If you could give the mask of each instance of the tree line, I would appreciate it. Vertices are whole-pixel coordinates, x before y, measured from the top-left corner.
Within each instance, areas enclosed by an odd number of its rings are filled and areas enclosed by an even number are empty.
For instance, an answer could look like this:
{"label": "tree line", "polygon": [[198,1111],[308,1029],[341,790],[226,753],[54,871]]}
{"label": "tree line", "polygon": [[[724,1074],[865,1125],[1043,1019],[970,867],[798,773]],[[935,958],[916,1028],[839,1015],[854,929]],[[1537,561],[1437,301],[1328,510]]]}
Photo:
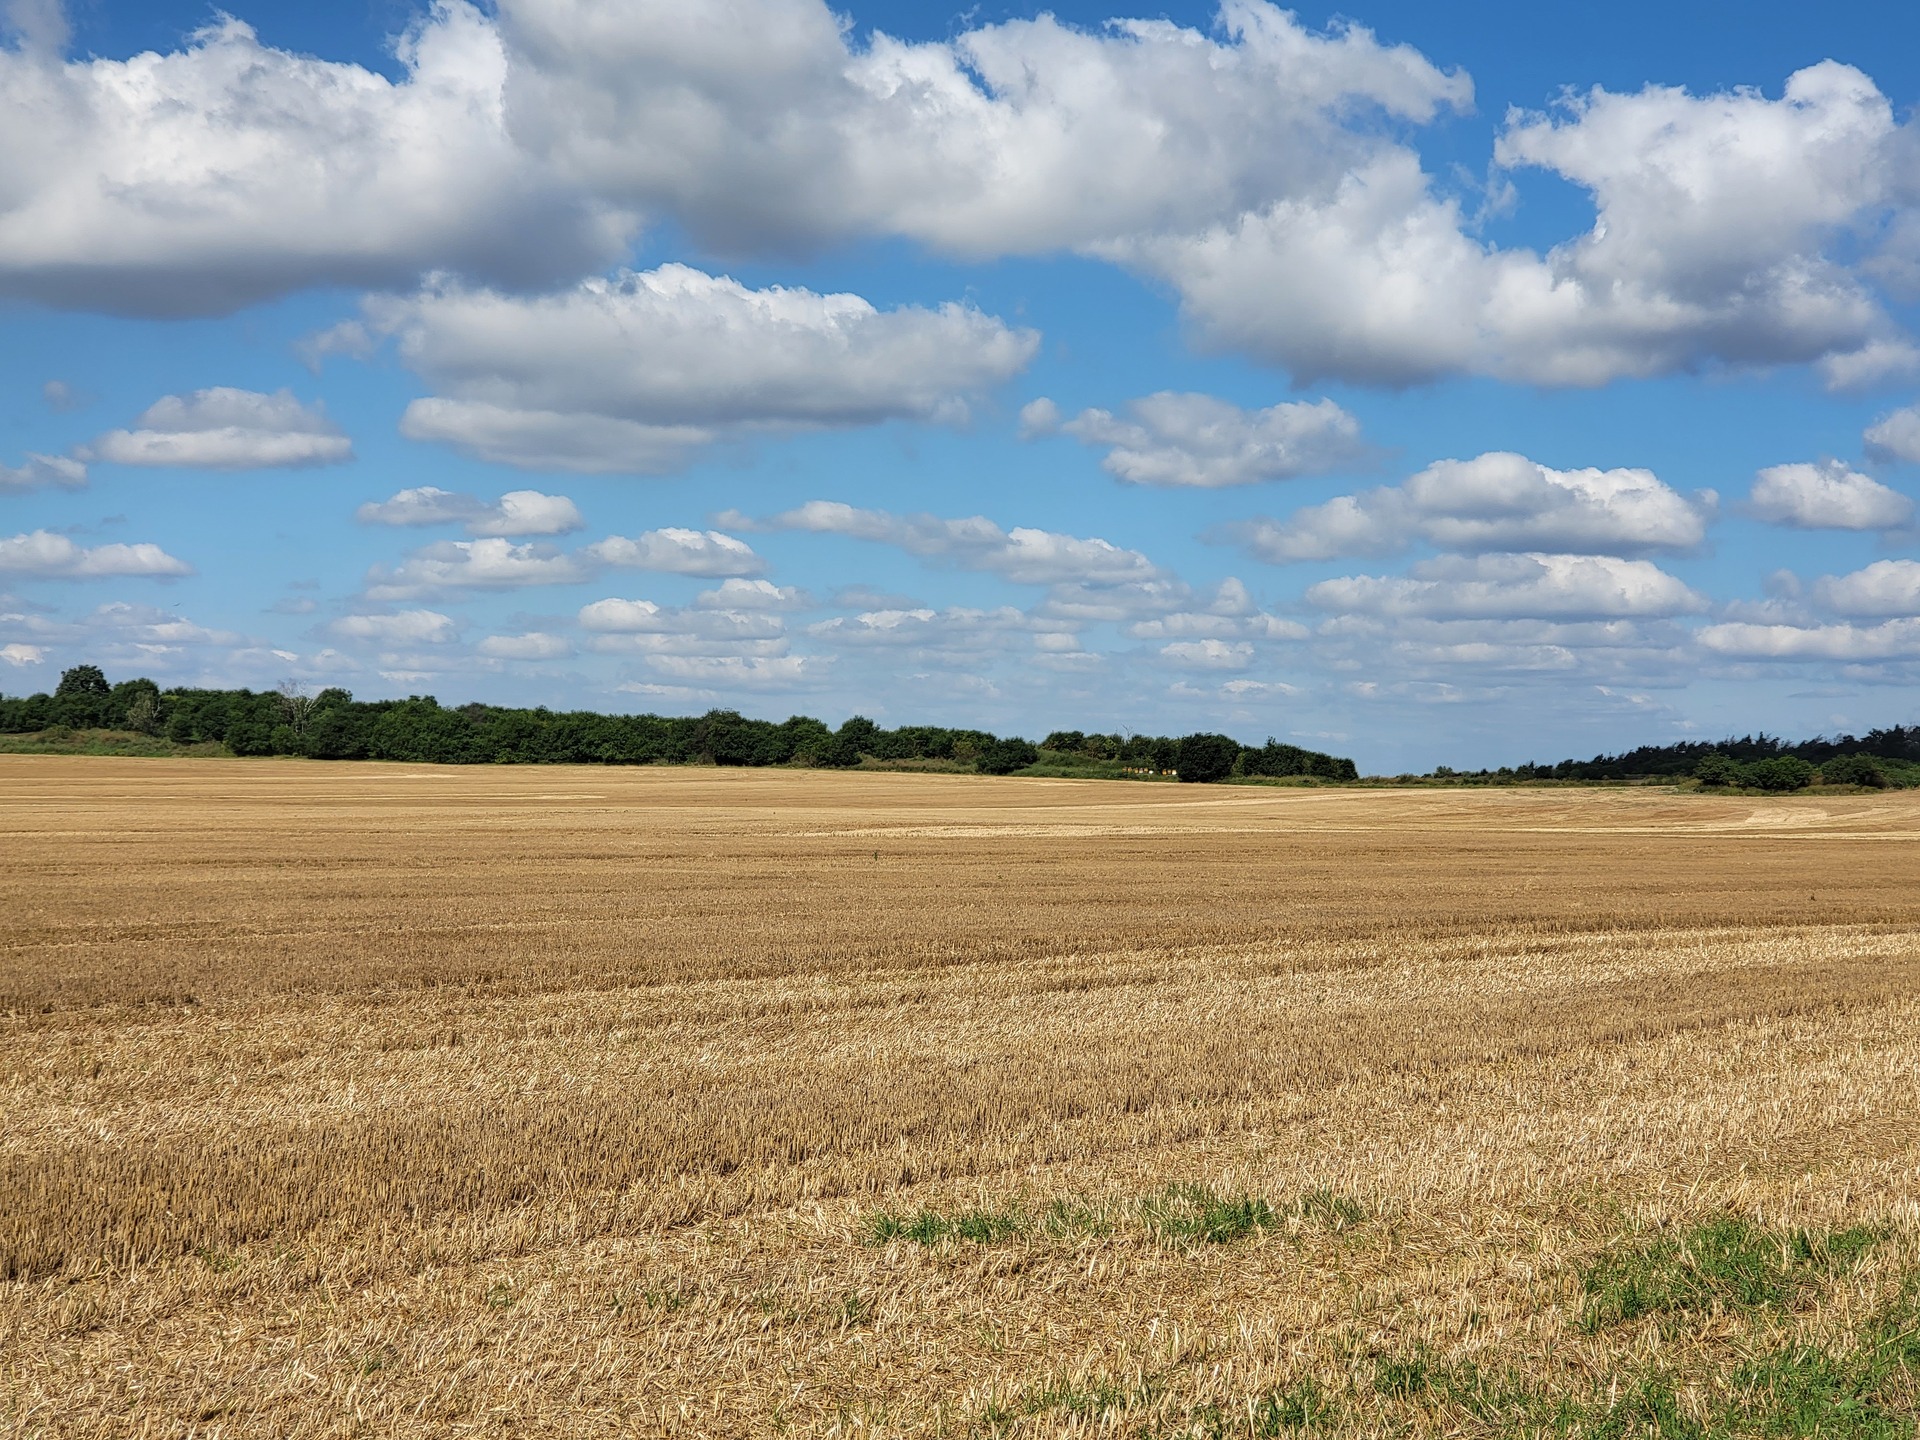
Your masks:
{"label": "tree line", "polygon": [[1443,766],[1433,772],[1435,778],[1487,783],[1509,783],[1539,780],[1590,782],[1695,778],[1708,788],[1735,787],[1780,791],[1803,789],[1812,784],[1859,785],[1877,789],[1920,784],[1920,725],[1875,728],[1860,736],[1846,733],[1790,742],[1764,732],[1714,741],[1687,741],[1664,746],[1642,746],[1615,754],[1598,754],[1590,760],[1567,759],[1553,764],[1525,764],[1493,771],[1458,772]]}
{"label": "tree line", "polygon": [[808,715],[773,723],[718,709],[690,717],[504,707],[475,703],[447,708],[431,696],[366,702],[337,687],[310,693],[292,684],[268,691],[162,688],[145,677],[112,684],[98,666],[82,665],[65,671],[53,693],[0,699],[0,733],[28,734],[58,729],[132,731],[182,745],[217,743],[236,755],[468,764],[505,763],[696,764],[849,768],[868,762],[926,762],[987,773],[1159,774],[1199,783],[1242,777],[1357,779],[1354,761],[1270,740],[1257,748],[1217,733],[1176,737],[1055,731],[1039,743],[979,730],[916,725],[887,729],[859,715],[834,728]]}

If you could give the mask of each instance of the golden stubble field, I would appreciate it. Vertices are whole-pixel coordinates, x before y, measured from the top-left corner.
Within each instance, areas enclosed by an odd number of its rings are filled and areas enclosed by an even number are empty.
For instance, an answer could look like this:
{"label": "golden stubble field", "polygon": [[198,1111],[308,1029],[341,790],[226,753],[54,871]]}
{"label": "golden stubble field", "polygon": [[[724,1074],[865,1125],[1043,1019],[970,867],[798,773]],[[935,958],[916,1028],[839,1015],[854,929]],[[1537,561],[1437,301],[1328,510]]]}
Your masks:
{"label": "golden stubble field", "polygon": [[747,1435],[1913,1435],[1920,1390],[1920,795],[1753,799],[1643,791],[1314,790],[762,771],[435,767],[3,757],[0,782],[0,1430],[30,1436]]}

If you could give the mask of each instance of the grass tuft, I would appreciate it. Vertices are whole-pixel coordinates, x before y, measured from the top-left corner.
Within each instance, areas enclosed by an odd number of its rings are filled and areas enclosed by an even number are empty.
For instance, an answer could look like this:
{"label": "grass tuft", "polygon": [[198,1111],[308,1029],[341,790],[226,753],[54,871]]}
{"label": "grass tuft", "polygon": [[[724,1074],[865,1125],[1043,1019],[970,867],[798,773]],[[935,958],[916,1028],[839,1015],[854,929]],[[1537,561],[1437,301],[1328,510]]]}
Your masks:
{"label": "grass tuft", "polygon": [[1578,1326],[1589,1335],[1648,1316],[1726,1309],[1785,1308],[1813,1278],[1855,1265],[1879,1237],[1877,1232],[1859,1227],[1830,1236],[1815,1237],[1803,1232],[1779,1235],[1738,1217],[1723,1217],[1698,1226],[1676,1238],[1662,1236],[1603,1256],[1580,1274],[1584,1296]]}
{"label": "grass tuft", "polygon": [[1280,1224],[1280,1219],[1267,1200],[1250,1196],[1229,1198],[1202,1184],[1171,1185],[1164,1191],[1141,1202],[1140,1209],[1147,1226],[1164,1242],[1190,1245],[1231,1243]]}

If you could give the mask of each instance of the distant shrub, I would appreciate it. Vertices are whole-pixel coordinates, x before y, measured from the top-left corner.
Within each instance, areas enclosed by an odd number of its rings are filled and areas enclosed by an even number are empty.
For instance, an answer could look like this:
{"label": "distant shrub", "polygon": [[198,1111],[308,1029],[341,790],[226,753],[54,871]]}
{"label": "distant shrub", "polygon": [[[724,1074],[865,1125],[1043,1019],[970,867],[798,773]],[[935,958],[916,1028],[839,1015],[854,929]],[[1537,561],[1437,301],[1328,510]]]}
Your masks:
{"label": "distant shrub", "polygon": [[996,740],[986,747],[978,763],[981,772],[992,775],[1007,775],[1036,763],[1040,752],[1028,741],[1015,737]]}
{"label": "distant shrub", "polygon": [[1179,741],[1175,768],[1181,782],[1208,783],[1226,779],[1232,774],[1241,750],[1240,743],[1225,735],[1198,733],[1184,737]]}
{"label": "distant shrub", "polygon": [[1887,788],[1889,779],[1879,760],[1864,753],[1832,757],[1821,764],[1819,772],[1821,783],[1832,785],[1856,785],[1873,788]]}
{"label": "distant shrub", "polygon": [[1758,762],[1746,769],[1746,783],[1760,789],[1772,791],[1790,791],[1802,789],[1811,784],[1816,773],[1813,766],[1804,760],[1793,756],[1780,756]]}
{"label": "distant shrub", "polygon": [[1740,768],[1732,758],[1723,752],[1714,751],[1700,758],[1694,766],[1693,773],[1703,786],[1719,787],[1738,783],[1740,779]]}

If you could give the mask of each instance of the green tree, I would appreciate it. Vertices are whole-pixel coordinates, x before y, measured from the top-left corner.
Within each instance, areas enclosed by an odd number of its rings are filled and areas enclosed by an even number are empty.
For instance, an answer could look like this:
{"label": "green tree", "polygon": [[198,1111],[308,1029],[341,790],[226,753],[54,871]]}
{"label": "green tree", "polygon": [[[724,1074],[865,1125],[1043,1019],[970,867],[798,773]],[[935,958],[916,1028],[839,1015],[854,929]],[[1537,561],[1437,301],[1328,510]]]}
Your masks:
{"label": "green tree", "polygon": [[1821,764],[1819,771],[1821,783],[1832,785],[1855,785],[1872,788],[1886,788],[1889,783],[1887,775],[1877,758],[1862,753],[1832,757]]}
{"label": "green tree", "polygon": [[1815,773],[1814,768],[1806,761],[1795,756],[1780,756],[1760,761],[1748,768],[1748,783],[1758,788],[1771,791],[1791,791],[1801,789],[1811,784]]}
{"label": "green tree", "polygon": [[1181,782],[1210,784],[1230,777],[1241,750],[1239,743],[1228,736],[1209,733],[1196,733],[1182,738],[1179,742],[1174,768]]}
{"label": "green tree", "polygon": [[1025,739],[1019,737],[997,738],[985,748],[978,762],[978,768],[983,773],[993,775],[1007,775],[1036,763],[1039,758],[1038,749]]}
{"label": "green tree", "polygon": [[94,665],[84,664],[64,670],[55,691],[55,698],[104,698],[111,694],[111,688],[102,670]]}
{"label": "green tree", "polygon": [[1721,787],[1736,784],[1741,780],[1740,768],[1732,758],[1723,752],[1714,751],[1700,758],[1693,767],[1693,774],[1704,787]]}

